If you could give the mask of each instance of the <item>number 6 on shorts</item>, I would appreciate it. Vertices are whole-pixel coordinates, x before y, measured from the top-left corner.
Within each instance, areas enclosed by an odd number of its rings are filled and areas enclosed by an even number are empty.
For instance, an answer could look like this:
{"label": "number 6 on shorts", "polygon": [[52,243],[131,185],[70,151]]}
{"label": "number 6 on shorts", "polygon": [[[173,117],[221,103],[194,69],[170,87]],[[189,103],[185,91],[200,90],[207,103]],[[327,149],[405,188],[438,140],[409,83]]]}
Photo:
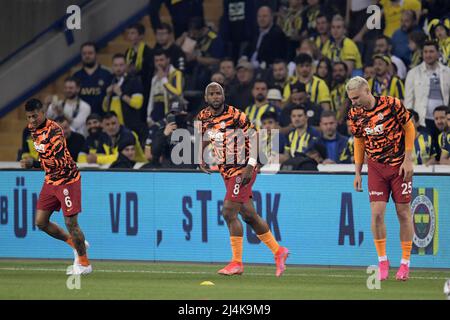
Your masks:
{"label": "number 6 on shorts", "polygon": [[70,196],[66,196],[64,199],[66,206],[67,207],[69,208],[72,207],[72,200],[71,202]]}

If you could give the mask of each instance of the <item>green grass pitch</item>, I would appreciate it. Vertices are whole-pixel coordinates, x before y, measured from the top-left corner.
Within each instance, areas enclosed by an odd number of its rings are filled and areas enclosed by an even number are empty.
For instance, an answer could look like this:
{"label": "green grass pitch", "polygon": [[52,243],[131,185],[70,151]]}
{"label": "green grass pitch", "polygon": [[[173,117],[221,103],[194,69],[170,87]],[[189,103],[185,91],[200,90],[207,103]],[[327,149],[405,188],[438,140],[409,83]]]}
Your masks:
{"label": "green grass pitch", "polygon": [[[72,262],[67,260],[10,260],[0,259],[0,299],[165,299],[183,300],[260,299],[414,299],[444,299],[443,286],[446,279],[450,277],[450,271],[412,269],[410,281],[400,282],[395,280],[396,269],[392,268],[389,279],[381,283],[381,289],[368,290],[366,283],[368,276],[365,268],[315,267],[289,266],[281,278],[274,277],[275,267],[271,265],[245,265],[245,273],[241,276],[226,277],[215,274],[224,265],[214,264],[165,263],[141,262],[93,261],[94,273],[81,278],[80,289],[69,290],[66,285],[68,277],[65,273],[66,267]],[[199,285],[204,281],[212,281],[214,285]]]}

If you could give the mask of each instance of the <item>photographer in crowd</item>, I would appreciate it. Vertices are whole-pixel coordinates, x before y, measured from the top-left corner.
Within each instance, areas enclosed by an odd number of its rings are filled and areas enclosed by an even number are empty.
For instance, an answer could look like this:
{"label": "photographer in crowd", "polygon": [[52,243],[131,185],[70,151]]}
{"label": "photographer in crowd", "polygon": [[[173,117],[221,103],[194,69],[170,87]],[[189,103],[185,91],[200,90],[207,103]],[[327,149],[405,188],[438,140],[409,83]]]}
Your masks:
{"label": "photographer in crowd", "polygon": [[[177,102],[172,102],[169,112],[159,125],[159,130],[150,130],[149,134],[154,136],[148,137],[147,142],[146,149],[151,151],[151,162],[145,167],[165,167],[188,168],[195,168],[194,161],[194,152],[193,140],[194,130],[192,117],[185,111],[185,106]],[[185,134],[189,133],[190,154],[184,154],[185,150],[183,150],[179,147],[175,150],[173,156],[172,153],[173,149],[177,147],[178,144],[186,145],[185,136],[179,138],[179,135],[173,136],[174,132],[177,130],[184,129]],[[179,157],[179,161],[173,157]],[[179,133],[182,134],[181,130]]]}

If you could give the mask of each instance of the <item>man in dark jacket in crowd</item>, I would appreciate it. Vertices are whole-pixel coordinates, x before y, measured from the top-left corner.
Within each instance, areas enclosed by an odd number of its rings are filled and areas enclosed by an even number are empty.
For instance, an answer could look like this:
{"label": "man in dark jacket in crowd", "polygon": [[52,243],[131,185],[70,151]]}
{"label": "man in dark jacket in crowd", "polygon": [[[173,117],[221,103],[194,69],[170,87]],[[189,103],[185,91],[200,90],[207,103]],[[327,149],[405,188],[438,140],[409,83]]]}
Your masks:
{"label": "man in dark jacket in crowd", "polygon": [[118,147],[118,153],[119,151],[118,159],[109,167],[112,168],[125,168],[132,169],[136,163],[135,160],[135,141],[132,139],[126,139],[124,140],[119,142]]}

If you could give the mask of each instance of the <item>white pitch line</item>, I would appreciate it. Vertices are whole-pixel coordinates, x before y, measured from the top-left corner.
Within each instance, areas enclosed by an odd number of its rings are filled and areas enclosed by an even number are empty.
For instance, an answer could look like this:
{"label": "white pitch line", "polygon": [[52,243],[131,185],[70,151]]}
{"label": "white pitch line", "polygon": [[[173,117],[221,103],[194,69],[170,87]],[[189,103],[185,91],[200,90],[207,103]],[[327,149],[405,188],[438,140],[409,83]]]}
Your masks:
{"label": "white pitch line", "polygon": [[[98,269],[94,269],[94,272],[107,273],[137,273],[160,274],[187,274],[210,275],[214,272],[190,271],[170,271],[140,270],[120,270]],[[307,273],[293,274],[286,273],[282,276],[299,277],[319,277],[342,278],[357,278],[366,279],[366,276],[343,275],[331,274],[305,274]],[[0,268],[0,271],[34,271],[57,272],[65,272],[67,269],[57,268],[25,268],[21,267],[19,268],[15,267],[13,268]],[[445,277],[427,277],[411,276],[410,279],[427,280],[445,280],[449,278]],[[246,273],[245,276],[274,276],[274,273]]]}

